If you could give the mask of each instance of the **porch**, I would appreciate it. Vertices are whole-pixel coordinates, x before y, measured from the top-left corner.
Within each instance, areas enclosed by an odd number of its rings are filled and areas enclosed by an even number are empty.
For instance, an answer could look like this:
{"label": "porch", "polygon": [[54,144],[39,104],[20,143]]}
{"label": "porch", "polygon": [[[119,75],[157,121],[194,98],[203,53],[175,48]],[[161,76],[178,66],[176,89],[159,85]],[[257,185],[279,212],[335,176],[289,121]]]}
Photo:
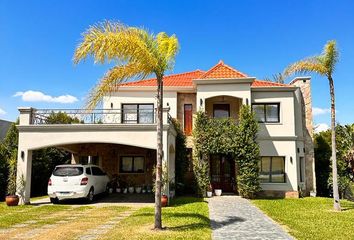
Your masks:
{"label": "porch", "polygon": [[[139,111],[115,111],[116,117],[111,114],[106,115],[106,112],[113,112],[109,110],[101,110],[100,115],[96,112],[88,116],[82,111],[76,110],[76,114],[72,111],[67,112],[66,115],[79,120],[74,123],[70,122],[66,122],[64,117],[59,121],[50,122],[50,116],[54,113],[62,113],[62,110],[49,110],[41,111],[31,108],[20,108],[20,122],[18,126],[19,132],[19,145],[18,150],[17,173],[18,181],[22,175],[26,181],[24,195],[24,203],[29,203],[31,183],[32,157],[32,151],[48,147],[54,147],[64,149],[72,154],[71,163],[86,163],[90,162],[99,165],[108,174],[111,179],[116,179],[116,182],[126,187],[144,187],[152,189],[153,176],[153,169],[156,162],[156,152],[157,140],[155,119],[150,123],[145,123],[151,118],[146,115],[139,115]],[[175,140],[176,132],[170,121],[168,109],[164,109],[163,114],[163,140],[164,146],[163,153],[163,160],[168,167],[169,175],[169,179],[174,179],[174,172]],[[145,116],[145,120],[141,122],[138,121],[134,123],[130,121],[126,122],[125,119],[141,119]],[[167,187],[167,193],[169,193],[169,187]],[[117,118],[117,122],[112,120]]]}

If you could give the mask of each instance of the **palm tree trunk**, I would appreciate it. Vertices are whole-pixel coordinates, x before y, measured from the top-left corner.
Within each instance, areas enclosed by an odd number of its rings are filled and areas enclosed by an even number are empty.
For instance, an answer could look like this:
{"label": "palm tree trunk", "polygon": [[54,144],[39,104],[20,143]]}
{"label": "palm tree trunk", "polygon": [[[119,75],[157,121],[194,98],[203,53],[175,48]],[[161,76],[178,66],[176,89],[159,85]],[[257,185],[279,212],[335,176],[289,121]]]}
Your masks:
{"label": "palm tree trunk", "polygon": [[156,167],[155,198],[155,221],[154,228],[157,229],[162,229],[161,208],[161,191],[162,169],[163,147],[163,141],[162,143],[163,137],[163,100],[163,76],[157,76],[158,91],[157,94],[157,121],[156,119],[157,127],[157,158]]}
{"label": "palm tree trunk", "polygon": [[334,83],[332,77],[333,76],[328,76],[329,83],[330,87],[331,105],[331,135],[332,155],[332,165],[333,191],[334,205],[334,209],[335,211],[339,211],[341,210],[339,198],[338,184],[337,175],[337,169],[336,148],[335,127],[335,100]]}

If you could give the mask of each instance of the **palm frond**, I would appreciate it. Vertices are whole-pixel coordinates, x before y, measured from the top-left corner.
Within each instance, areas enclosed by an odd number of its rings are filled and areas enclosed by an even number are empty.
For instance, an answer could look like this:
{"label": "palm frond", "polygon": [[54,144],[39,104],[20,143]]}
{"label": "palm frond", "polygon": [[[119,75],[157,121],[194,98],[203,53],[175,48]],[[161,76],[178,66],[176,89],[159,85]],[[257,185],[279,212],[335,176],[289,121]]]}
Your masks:
{"label": "palm frond", "polygon": [[339,53],[336,46],[336,41],[332,40],[330,41],[328,41],[326,45],[324,47],[322,55],[323,61],[324,66],[328,69],[329,74],[331,74],[334,72],[337,61],[338,63],[339,57]]}
{"label": "palm frond", "polygon": [[142,71],[142,67],[137,63],[129,64],[120,66],[116,66],[109,70],[105,75],[91,91],[88,96],[86,101],[85,108],[89,111],[93,110],[101,101],[104,96],[111,92],[113,87],[120,83],[126,82],[128,80],[135,77],[136,78],[143,79],[147,76],[153,72],[149,71]]}
{"label": "palm frond", "polygon": [[112,60],[123,63],[139,61],[144,62],[147,67],[156,66],[158,61],[152,55],[145,41],[146,41],[148,34],[145,30],[139,29],[139,31],[135,28],[130,28],[120,23],[106,21],[106,22],[92,26],[84,33],[82,42],[77,47],[73,59],[75,64],[76,64],[90,56],[94,58],[95,63],[100,63],[109,62]]}
{"label": "palm frond", "polygon": [[312,57],[302,60],[301,60],[290,65],[284,70],[283,75],[285,77],[287,77],[293,74],[306,74],[314,72],[320,75],[325,75],[327,74],[327,70],[323,64],[319,61],[317,57]]}

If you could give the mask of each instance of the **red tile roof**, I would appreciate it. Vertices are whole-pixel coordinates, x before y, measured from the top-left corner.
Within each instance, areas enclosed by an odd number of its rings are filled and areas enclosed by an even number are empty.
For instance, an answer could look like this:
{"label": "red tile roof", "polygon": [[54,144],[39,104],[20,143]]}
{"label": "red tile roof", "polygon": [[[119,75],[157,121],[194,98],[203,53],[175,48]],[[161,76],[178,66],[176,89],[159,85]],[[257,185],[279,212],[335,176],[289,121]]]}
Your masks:
{"label": "red tile roof", "polygon": [[[214,79],[237,78],[247,78],[247,75],[236,70],[220,61],[219,63],[206,72],[201,70],[197,70],[189,72],[182,73],[169,75],[164,77],[164,86],[169,87],[193,87],[193,79]],[[156,86],[156,78],[152,78],[143,80],[125,83],[118,85],[125,87],[137,87]],[[280,87],[285,86],[283,87],[290,86],[287,84],[282,84],[268,81],[256,80],[252,83],[252,87]]]}
{"label": "red tile roof", "polygon": [[200,79],[214,79],[235,78],[244,78],[248,77],[247,75],[225,64],[224,63],[221,59],[218,64],[217,64],[200,77],[202,78]]}

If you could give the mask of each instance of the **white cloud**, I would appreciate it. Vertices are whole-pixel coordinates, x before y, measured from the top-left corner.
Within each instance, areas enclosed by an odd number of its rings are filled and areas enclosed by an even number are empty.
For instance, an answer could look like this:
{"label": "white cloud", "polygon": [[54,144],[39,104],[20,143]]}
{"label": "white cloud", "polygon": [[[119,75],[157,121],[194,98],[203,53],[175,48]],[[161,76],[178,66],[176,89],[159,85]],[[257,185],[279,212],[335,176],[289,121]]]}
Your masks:
{"label": "white cloud", "polygon": [[12,96],[17,97],[21,97],[23,101],[28,102],[45,102],[64,103],[73,103],[79,100],[75,97],[71,95],[63,95],[55,97],[48,95],[45,94],[39,91],[35,91],[29,90],[28,91],[22,92],[17,92]]}
{"label": "white cloud", "polygon": [[313,107],[312,110],[314,116],[322,115],[330,113],[332,111],[328,108],[323,108]]}
{"label": "white cloud", "polygon": [[328,130],[330,128],[328,124],[324,123],[318,123],[320,124],[316,124],[314,127],[314,132],[317,133]]}
{"label": "white cloud", "polygon": [[7,113],[2,109],[0,107],[0,115],[5,115]]}

